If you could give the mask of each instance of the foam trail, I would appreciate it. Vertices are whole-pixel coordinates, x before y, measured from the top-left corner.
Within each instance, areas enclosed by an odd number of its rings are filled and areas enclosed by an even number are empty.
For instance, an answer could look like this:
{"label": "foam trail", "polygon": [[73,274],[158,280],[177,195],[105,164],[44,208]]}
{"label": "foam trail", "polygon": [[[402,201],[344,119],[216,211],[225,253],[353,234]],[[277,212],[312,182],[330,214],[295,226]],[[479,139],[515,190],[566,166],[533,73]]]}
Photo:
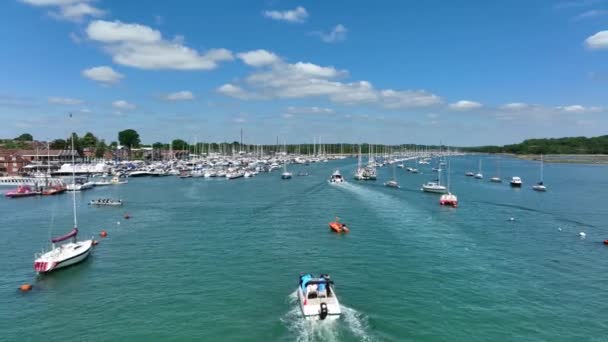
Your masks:
{"label": "foam trail", "polygon": [[373,341],[373,339],[368,332],[369,328],[366,321],[365,316],[354,309],[341,305],[342,317],[346,323],[350,332],[361,341]]}
{"label": "foam trail", "polygon": [[374,341],[367,331],[368,327],[363,315],[355,310],[345,306],[341,306],[342,314],[342,319],[331,321],[323,321],[307,320],[302,317],[297,298],[297,291],[295,291],[288,296],[287,301],[291,305],[291,309],[281,318],[281,321],[294,336],[294,339],[299,342],[326,341],[341,341],[342,330],[347,335],[351,335],[361,341]]}

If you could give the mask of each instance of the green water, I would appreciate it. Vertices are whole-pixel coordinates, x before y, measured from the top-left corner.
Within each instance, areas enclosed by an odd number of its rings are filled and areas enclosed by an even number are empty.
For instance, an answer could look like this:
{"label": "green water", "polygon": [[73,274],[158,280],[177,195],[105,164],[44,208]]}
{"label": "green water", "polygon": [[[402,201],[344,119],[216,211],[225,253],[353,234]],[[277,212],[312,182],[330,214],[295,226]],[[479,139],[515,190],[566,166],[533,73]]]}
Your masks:
{"label": "green water", "polygon": [[[78,195],[81,239],[107,229],[109,233],[86,262],[48,276],[36,277],[32,268],[33,254],[41,250],[50,234],[59,235],[71,229],[71,204],[69,195],[46,198],[0,199],[0,274],[0,340],[15,341],[368,341],[606,341],[608,333],[608,248],[601,241],[608,238],[604,189],[608,189],[608,167],[579,165],[545,165],[546,194],[529,189],[538,176],[538,163],[504,158],[501,170],[502,177],[521,176],[526,184],[519,190],[488,182],[495,165],[493,157],[484,158],[485,181],[464,177],[465,170],[477,168],[477,158],[467,157],[452,160],[452,190],[459,196],[460,208],[440,208],[437,195],[420,193],[420,184],[435,177],[428,166],[418,176],[399,169],[397,177],[403,189],[384,188],[381,183],[393,173],[390,168],[380,169],[378,182],[358,183],[352,180],[355,159],[292,168],[293,173],[305,167],[312,175],[282,182],[278,172],[240,180],[157,178],[131,179],[128,185],[95,189]],[[334,278],[344,314],[337,323],[302,321],[294,294],[300,272],[329,273]],[[124,209],[87,207],[86,202],[97,197],[121,197],[125,202]],[[331,234],[326,224],[337,216],[350,225],[350,235]],[[350,183],[336,186],[327,184],[326,179],[338,166]],[[34,283],[34,291],[22,294],[16,288],[24,282]],[[129,221],[121,217],[126,210],[133,216]],[[587,233],[587,239],[578,238],[581,230]]]}

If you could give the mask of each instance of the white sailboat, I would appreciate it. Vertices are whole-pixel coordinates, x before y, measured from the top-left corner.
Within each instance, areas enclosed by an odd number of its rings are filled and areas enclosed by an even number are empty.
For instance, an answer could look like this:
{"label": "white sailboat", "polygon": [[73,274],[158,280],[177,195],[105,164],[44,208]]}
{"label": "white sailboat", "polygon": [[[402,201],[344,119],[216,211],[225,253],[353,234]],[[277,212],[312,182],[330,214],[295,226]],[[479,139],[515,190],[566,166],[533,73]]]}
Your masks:
{"label": "white sailboat", "polygon": [[[76,193],[72,191],[73,213],[73,219],[74,227],[72,231],[62,236],[51,239],[51,249],[48,251],[36,256],[34,263],[34,269],[39,273],[48,273],[54,270],[72,265],[80,262],[86,259],[91,253],[93,246],[93,239],[80,241],[77,240],[78,228],[76,206]],[[74,143],[72,138],[72,163],[74,166]],[[75,168],[73,168],[72,181],[73,186],[75,183]],[[55,244],[70,240],[71,241],[58,245]]]}
{"label": "white sailboat", "polygon": [[543,155],[541,155],[540,164],[540,178],[539,182],[535,185],[533,186],[533,190],[538,191],[544,192],[548,190],[544,184],[543,175],[543,167],[544,163],[543,159]]}
{"label": "white sailboat", "polygon": [[502,180],[500,176],[500,159],[497,159],[497,172],[496,176],[495,176],[490,179],[491,182],[500,183],[502,182]]}
{"label": "white sailboat", "polygon": [[[287,171],[287,158],[283,161],[284,171],[281,175],[281,178],[285,180],[293,178],[292,177],[292,173]],[[286,142],[284,145],[285,153],[285,157],[287,157],[287,153]]]}
{"label": "white sailboat", "polygon": [[430,181],[422,185],[422,186],[421,190],[425,192],[438,193],[446,193],[447,189],[445,186],[441,185],[441,171],[438,171],[437,181]]}
{"label": "white sailboat", "polygon": [[383,184],[387,187],[398,188],[400,188],[399,184],[396,180],[396,167],[394,163],[393,166],[393,178],[385,183]]}
{"label": "white sailboat", "polygon": [[450,165],[448,161],[447,165],[448,167],[448,181],[447,194],[445,194],[441,195],[439,203],[441,204],[439,205],[450,206],[456,208],[458,204],[458,200],[456,195],[451,193],[450,189],[451,179]]}
{"label": "white sailboat", "polygon": [[357,168],[354,177],[355,180],[364,180],[365,178],[364,173],[364,169],[362,166],[362,158],[361,145],[359,145],[359,150]]}
{"label": "white sailboat", "polygon": [[477,172],[474,176],[474,178],[478,179],[482,179],[483,178],[482,167],[482,161],[480,157],[478,164],[478,174]]}

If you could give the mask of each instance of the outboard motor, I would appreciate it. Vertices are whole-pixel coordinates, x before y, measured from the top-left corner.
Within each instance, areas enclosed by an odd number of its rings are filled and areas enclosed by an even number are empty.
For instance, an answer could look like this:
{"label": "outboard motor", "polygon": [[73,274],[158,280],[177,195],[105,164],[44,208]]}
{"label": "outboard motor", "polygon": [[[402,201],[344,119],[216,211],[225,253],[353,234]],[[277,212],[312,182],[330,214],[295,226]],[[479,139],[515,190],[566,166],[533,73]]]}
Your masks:
{"label": "outboard motor", "polygon": [[320,305],[320,312],[319,317],[320,315],[320,320],[324,320],[327,316],[328,315],[328,311],[327,304],[323,302]]}

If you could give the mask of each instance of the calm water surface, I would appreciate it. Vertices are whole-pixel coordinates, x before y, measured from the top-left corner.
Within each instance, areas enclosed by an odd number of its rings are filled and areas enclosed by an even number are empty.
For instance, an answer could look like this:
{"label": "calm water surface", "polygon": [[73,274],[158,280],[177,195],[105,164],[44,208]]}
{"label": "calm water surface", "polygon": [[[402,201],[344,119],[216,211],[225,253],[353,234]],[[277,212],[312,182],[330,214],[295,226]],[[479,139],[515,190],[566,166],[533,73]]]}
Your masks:
{"label": "calm water surface", "polygon": [[[48,276],[36,277],[32,269],[33,254],[43,248],[50,235],[59,235],[72,229],[70,195],[47,198],[0,199],[0,341],[188,341],[608,341],[608,247],[601,242],[608,238],[606,196],[608,168],[603,166],[545,164],[546,194],[529,189],[538,176],[538,163],[502,158],[500,172],[504,179],[520,175],[525,183],[522,190],[488,182],[497,168],[496,157],[484,157],[484,181],[463,176],[465,171],[477,169],[477,156],[452,159],[452,190],[459,196],[460,208],[440,208],[437,195],[420,193],[420,184],[435,177],[428,165],[417,175],[396,169],[401,190],[381,186],[392,174],[391,168],[380,169],[377,182],[358,183],[352,180],[356,159],[291,168],[295,172],[305,168],[312,176],[282,181],[278,172],[240,180],[157,178],[131,179],[128,185],[95,189],[78,195],[81,239],[107,229],[109,234],[86,262]],[[299,272],[331,273],[345,314],[338,322],[305,322],[300,318],[295,296]],[[87,207],[87,201],[100,197],[123,198],[124,209]],[[341,236],[330,233],[326,224],[336,216],[350,224],[351,234]],[[338,166],[350,182],[336,187],[327,184],[326,179]],[[24,282],[34,283],[34,291],[22,295],[16,288]],[[126,210],[132,215],[131,221],[121,218]],[[578,238],[581,230],[587,233],[587,239]]]}

